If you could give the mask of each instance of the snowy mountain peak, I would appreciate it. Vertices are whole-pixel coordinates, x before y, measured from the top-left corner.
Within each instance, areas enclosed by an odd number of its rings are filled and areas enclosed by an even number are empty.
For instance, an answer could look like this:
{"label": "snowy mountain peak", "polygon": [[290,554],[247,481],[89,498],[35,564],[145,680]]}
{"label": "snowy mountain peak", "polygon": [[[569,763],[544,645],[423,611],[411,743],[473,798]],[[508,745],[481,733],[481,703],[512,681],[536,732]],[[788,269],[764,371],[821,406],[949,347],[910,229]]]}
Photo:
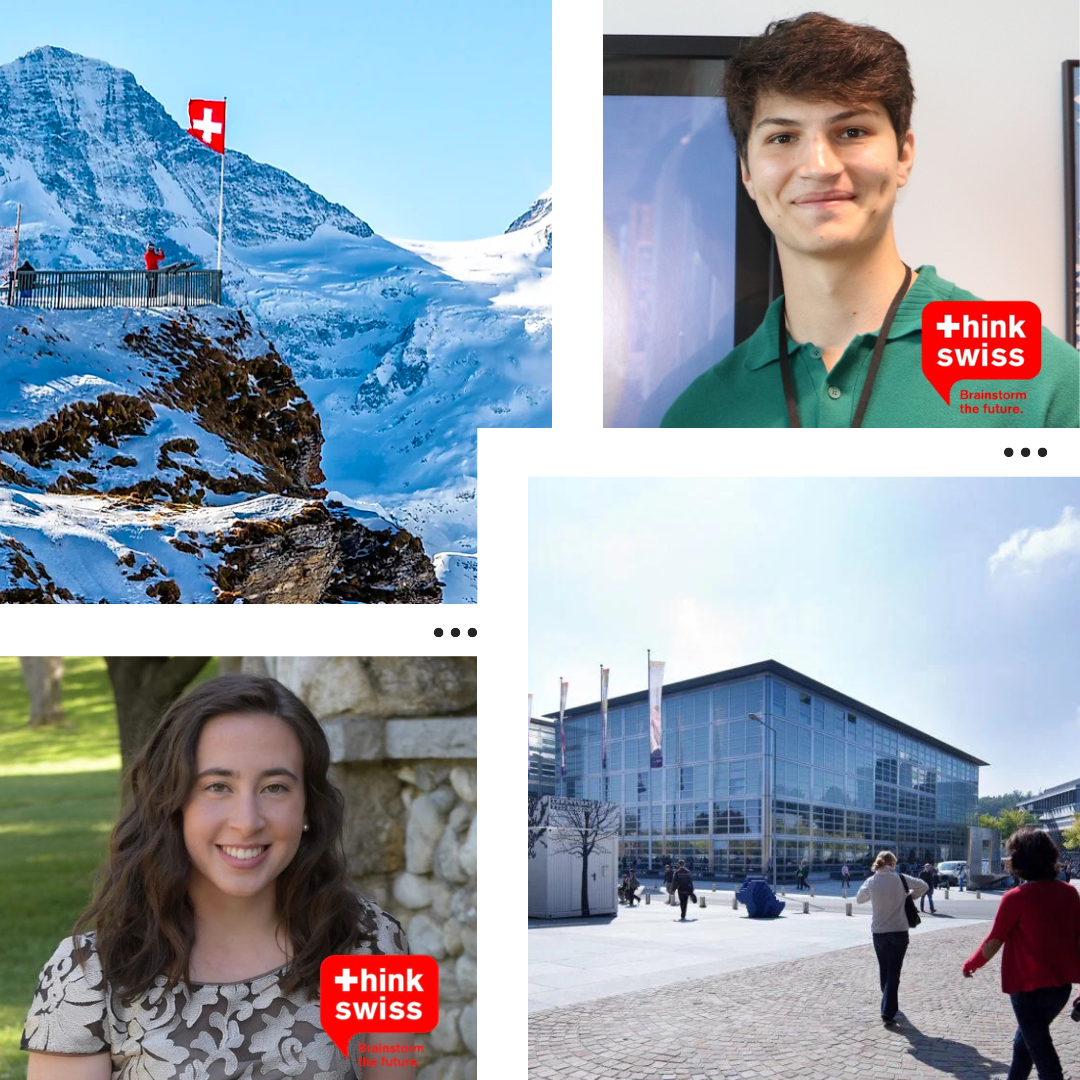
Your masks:
{"label": "snowy mountain peak", "polygon": [[[330,524],[301,517],[306,503],[323,496],[335,522],[352,513],[379,518],[435,555],[451,598],[476,596],[476,427],[550,425],[551,217],[549,189],[505,235],[449,244],[386,240],[344,207],[330,202],[284,171],[229,149],[225,161],[224,302],[277,359],[304,397],[280,408],[284,424],[298,418],[310,428],[305,457],[285,468],[272,457],[222,440],[216,420],[198,433],[169,431],[190,424],[165,392],[118,389],[120,360],[164,317],[161,312],[114,309],[63,312],[0,308],[0,360],[0,530],[30,551],[46,551],[39,540],[60,533],[56,515],[78,519],[120,488],[203,512],[200,499],[236,520],[264,498],[295,500],[290,519],[322,536]],[[215,261],[220,157],[193,137],[125,70],[56,47],[43,47],[0,67],[0,225],[14,225],[17,204],[23,205],[19,255],[37,268],[140,267],[147,239],[161,243],[168,261],[190,259],[207,268]],[[55,416],[105,418],[130,406],[131,444],[119,455],[111,445],[69,468],[38,463],[35,439],[45,438]],[[105,551],[134,543],[124,529],[142,527],[111,514],[98,532]],[[253,392],[238,383],[223,400],[228,417],[253,408]],[[66,567],[64,588],[73,596],[93,597],[91,563],[81,581]],[[10,556],[12,590],[44,589],[16,572],[29,557],[21,549]],[[367,596],[353,583],[315,593],[353,601]],[[358,533],[333,525],[343,552]],[[176,359],[188,366],[199,349],[187,342]],[[210,326],[225,309],[201,309],[198,318]],[[198,591],[193,580],[181,588],[182,603]],[[151,371],[140,352],[136,374]],[[223,594],[239,591],[221,579]]]}
{"label": "snowy mountain peak", "polygon": [[550,215],[552,206],[552,190],[550,186],[545,192],[541,194],[528,210],[513,221],[504,232],[509,233],[526,228],[537,223],[546,216]]}
{"label": "snowy mountain peak", "polygon": [[[48,45],[0,67],[0,224],[14,224],[16,203],[23,203],[22,248],[36,265],[57,268],[138,265],[146,240],[164,241],[169,259],[200,259],[215,247],[220,157],[191,137],[137,81],[129,71]],[[277,241],[309,239],[321,225],[360,237],[372,236],[370,226],[342,206],[330,202],[290,175],[229,148],[226,164],[226,235],[231,246],[244,247]]]}

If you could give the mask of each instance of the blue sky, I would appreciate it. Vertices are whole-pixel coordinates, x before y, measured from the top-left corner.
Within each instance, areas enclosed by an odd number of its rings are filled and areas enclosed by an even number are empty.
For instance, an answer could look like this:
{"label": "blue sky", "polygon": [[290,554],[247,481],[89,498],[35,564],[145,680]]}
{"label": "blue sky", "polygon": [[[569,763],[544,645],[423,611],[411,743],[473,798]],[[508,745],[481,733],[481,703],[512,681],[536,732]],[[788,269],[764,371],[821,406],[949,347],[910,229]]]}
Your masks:
{"label": "blue sky", "polygon": [[345,205],[384,236],[428,240],[473,239],[500,233],[551,184],[551,3],[471,0],[465,5],[422,0],[399,3],[322,1],[308,8],[294,2],[235,0],[209,6],[173,6],[114,0],[104,6],[61,0],[53,3],[16,5],[4,14],[2,64],[40,45],[58,46],[126,68],[186,129],[188,98],[228,96],[228,146],[291,173],[328,198]]}
{"label": "blue sky", "polygon": [[599,663],[611,667],[611,696],[646,688],[646,650],[667,663],[665,681],[675,681],[771,657],[991,763],[981,771],[980,793],[1047,787],[1080,774],[1080,480],[707,479],[532,479],[530,483],[529,691],[535,695],[534,716],[557,709],[559,675],[570,681],[569,705],[597,701]]}

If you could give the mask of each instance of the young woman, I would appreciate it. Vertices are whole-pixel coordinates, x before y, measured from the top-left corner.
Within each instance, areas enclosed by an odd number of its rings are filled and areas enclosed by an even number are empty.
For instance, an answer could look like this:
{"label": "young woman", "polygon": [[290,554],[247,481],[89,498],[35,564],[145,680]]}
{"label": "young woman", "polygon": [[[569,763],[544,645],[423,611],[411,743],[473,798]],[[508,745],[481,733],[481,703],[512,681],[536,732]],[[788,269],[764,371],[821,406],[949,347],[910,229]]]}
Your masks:
{"label": "young woman", "polygon": [[[201,683],[169,709],[125,776],[123,809],[112,834],[108,861],[91,903],[44,966],[20,1045],[30,1052],[27,1080],[224,1080],[228,1078],[348,1078],[354,1070],[321,1028],[319,1012],[319,966],[327,955],[408,953],[399,923],[350,887],[342,842],[344,798],[327,776],[331,756],[323,730],[302,701],[273,679],[231,674]],[[364,1080],[414,1080],[413,1067],[381,1064],[363,1069]],[[407,1034],[367,1034],[362,1040],[369,1044],[412,1044]]]}
{"label": "young woman", "polygon": [[859,903],[872,902],[872,936],[879,967],[879,976],[882,995],[880,1009],[882,1021],[887,1025],[893,1025],[898,1011],[898,990],[903,961],[909,944],[909,926],[905,911],[907,892],[917,899],[926,892],[927,886],[921,879],[900,874],[896,868],[897,858],[891,851],[881,851],[872,865],[873,875],[860,887],[856,898]]}
{"label": "young woman", "polygon": [[1006,843],[1012,871],[1023,883],[1003,894],[990,934],[963,966],[964,977],[970,977],[1003,947],[1002,990],[1009,995],[1018,1022],[1008,1080],[1025,1080],[1035,1066],[1039,1080],[1062,1080],[1063,1071],[1048,1028],[1068,1002],[1072,984],[1080,981],[1080,896],[1072,886],[1057,879],[1058,851],[1047,833],[1029,826],[1017,830]]}

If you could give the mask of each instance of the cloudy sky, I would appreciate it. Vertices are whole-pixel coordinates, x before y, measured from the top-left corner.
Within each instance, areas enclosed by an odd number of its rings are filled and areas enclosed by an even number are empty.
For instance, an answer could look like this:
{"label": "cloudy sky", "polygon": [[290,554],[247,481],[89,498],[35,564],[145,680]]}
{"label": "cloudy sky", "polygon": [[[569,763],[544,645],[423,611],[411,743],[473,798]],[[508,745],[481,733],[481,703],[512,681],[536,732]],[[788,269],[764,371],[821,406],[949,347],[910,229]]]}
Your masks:
{"label": "cloudy sky", "polygon": [[235,0],[203,8],[114,0],[103,6],[58,0],[45,5],[21,4],[5,11],[0,65],[43,45],[59,46],[128,70],[186,129],[188,98],[228,98],[227,145],[289,172],[327,198],[345,205],[383,236],[427,240],[475,239],[499,234],[551,184],[551,5],[543,0],[528,3],[476,0],[463,4],[421,0],[399,4],[368,0],[323,0],[309,8],[284,0]]}
{"label": "cloudy sky", "polygon": [[759,660],[773,658],[991,763],[981,771],[980,793],[1042,788],[1080,776],[1080,480],[715,479],[532,479],[530,483],[530,690],[535,696],[534,715],[558,709],[558,677],[570,680],[569,705],[597,701],[599,663],[611,667],[611,696],[645,689],[646,650],[667,663],[666,680],[672,682]]}

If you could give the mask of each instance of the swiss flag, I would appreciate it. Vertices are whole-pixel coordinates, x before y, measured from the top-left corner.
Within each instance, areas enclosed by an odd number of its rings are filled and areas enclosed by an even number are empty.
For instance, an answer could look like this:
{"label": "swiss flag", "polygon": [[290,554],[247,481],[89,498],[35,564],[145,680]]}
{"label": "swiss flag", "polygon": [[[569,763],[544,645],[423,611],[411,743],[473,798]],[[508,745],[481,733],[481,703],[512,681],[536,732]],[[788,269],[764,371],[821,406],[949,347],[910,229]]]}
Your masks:
{"label": "swiss flag", "polygon": [[188,133],[199,139],[217,153],[225,153],[225,101],[215,101],[192,98],[189,102],[189,123]]}

